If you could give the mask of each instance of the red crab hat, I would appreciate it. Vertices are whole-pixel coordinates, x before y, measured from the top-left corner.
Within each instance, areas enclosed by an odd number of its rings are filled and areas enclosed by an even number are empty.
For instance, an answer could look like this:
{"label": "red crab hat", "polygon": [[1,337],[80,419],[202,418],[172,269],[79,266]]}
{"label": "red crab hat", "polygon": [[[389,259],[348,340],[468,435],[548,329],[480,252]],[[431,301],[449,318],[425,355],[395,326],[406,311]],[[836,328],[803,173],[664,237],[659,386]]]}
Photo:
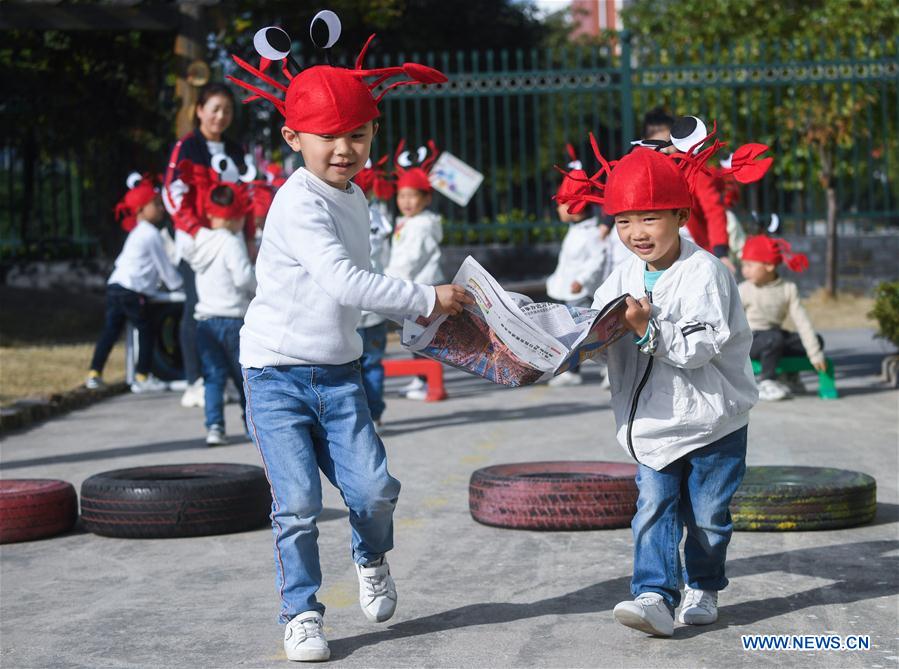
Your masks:
{"label": "red crab hat", "polygon": [[[609,161],[603,157],[594,136],[590,134],[591,147],[601,167],[585,181],[591,186],[586,193],[556,193],[556,201],[572,203],[568,210],[575,214],[591,203],[601,205],[606,215],[615,215],[622,212],[685,208],[692,207],[692,196],[699,172],[712,173],[706,165],[710,158],[725,145],[716,138],[716,126],[707,134],[705,124],[697,117],[682,117],[672,129],[672,143],[679,152],[667,155],[642,144],[618,161]],[[765,144],[751,143],[738,147],[731,159],[731,167],[721,170],[722,175],[732,175],[740,183],[751,183],[762,178],[774,160],[770,157],[758,159],[768,148]],[[573,179],[581,180],[578,174],[559,170]],[[711,144],[706,148],[701,147],[711,140]]]}
{"label": "red crab hat", "polygon": [[[405,63],[401,66],[367,69],[363,67],[365,56],[375,35],[369,37],[359,54],[352,69],[327,65],[317,65],[301,71],[290,54],[291,40],[286,31],[276,27],[265,27],[255,33],[254,46],[261,59],[258,69],[234,55],[233,60],[244,70],[276,90],[275,94],[229,75],[228,79],[253,93],[244,103],[259,99],[267,100],[284,116],[286,125],[294,131],[327,135],[343,134],[379,117],[378,104],[387,92],[399,86],[421,84],[435,84],[447,81],[447,77],[437,70],[417,63]],[[330,62],[329,50],[339,39],[341,28],[339,18],[332,11],[324,10],[315,15],[310,26],[310,35],[316,44],[325,50]],[[274,60],[282,63],[281,72],[289,82],[286,86],[264,72]],[[327,40],[317,40],[314,34],[319,25],[327,29]],[[403,76],[408,78],[388,84],[375,97],[375,90],[396,76]]]}
{"label": "red crab hat", "polygon": [[136,213],[160,194],[158,184],[161,178],[148,174],[143,175],[133,172],[126,180],[128,191],[115,207],[115,215],[124,231],[129,233],[137,224]]}
{"label": "red crab hat", "polygon": [[795,272],[803,272],[810,266],[807,256],[801,253],[793,253],[790,243],[783,239],[770,237],[762,235],[747,237],[741,256],[743,261],[753,261],[776,266],[784,262],[789,269]]}
{"label": "red crab hat", "polygon": [[405,150],[405,139],[401,139],[395,152],[394,159],[397,178],[396,189],[411,188],[428,193],[432,192],[432,186],[429,179],[429,173],[439,154],[438,148],[433,140],[428,140],[427,144],[418,148],[414,157],[410,151]]}
{"label": "red crab hat", "polygon": [[[205,211],[207,216],[228,219],[242,219],[253,210],[253,201],[246,185],[242,183],[221,182],[212,186],[207,192],[205,202]],[[232,201],[230,205],[223,205],[215,203],[212,198],[213,192],[222,188],[232,191]]]}
{"label": "red crab hat", "polygon": [[395,184],[387,173],[386,166],[390,156],[386,155],[380,158],[374,165],[371,160],[367,161],[366,166],[355,176],[353,180],[363,191],[368,196],[373,195],[376,199],[384,201],[390,200],[395,194],[396,188]]}
{"label": "red crab hat", "polygon": [[579,194],[587,194],[591,191],[591,186],[586,173],[583,169],[581,161],[577,159],[576,153],[574,147],[570,143],[566,145],[566,150],[571,160],[567,165],[570,171],[564,176],[557,193],[561,197],[566,198],[576,196]]}

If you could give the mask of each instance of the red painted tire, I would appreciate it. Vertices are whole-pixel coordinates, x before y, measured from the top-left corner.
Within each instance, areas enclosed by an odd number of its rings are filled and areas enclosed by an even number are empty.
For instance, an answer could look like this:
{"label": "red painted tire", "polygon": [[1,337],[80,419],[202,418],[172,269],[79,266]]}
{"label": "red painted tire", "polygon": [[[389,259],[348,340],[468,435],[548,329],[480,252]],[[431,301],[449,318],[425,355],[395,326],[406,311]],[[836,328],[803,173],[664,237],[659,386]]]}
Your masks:
{"label": "red painted tire", "polygon": [[56,535],[71,530],[77,519],[77,495],[73,486],[65,481],[50,479],[0,479],[0,544],[32,540]]}
{"label": "red painted tire", "polygon": [[469,490],[470,511],[473,518],[483,524],[505,528],[540,530],[584,530],[628,527],[635,512],[638,493],[635,481],[636,464],[587,461],[542,462],[503,464],[476,470],[471,476]]}

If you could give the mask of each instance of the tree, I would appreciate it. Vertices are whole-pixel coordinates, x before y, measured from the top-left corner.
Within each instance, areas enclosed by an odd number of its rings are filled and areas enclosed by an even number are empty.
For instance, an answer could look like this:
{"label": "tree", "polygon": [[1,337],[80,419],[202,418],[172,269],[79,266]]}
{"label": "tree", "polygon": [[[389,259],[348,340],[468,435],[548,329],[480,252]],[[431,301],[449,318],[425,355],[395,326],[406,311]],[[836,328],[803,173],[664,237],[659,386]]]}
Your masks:
{"label": "tree", "polygon": [[[894,38],[899,31],[899,4],[892,0],[788,0],[775,6],[764,0],[635,0],[623,10],[624,25],[640,38],[666,43],[685,44],[713,49],[725,45],[736,48],[750,62],[759,58],[759,45],[770,44],[799,48],[806,60],[825,61],[840,57],[882,57],[895,48]],[[818,180],[826,196],[827,244],[827,293],[835,295],[837,287],[837,222],[839,214],[835,179],[858,168],[844,155],[871,131],[866,122],[866,112],[880,101],[876,91],[846,83],[793,85],[775,112],[781,123],[777,130],[783,137],[796,132],[815,158]],[[891,141],[895,144],[897,128],[893,128]]]}

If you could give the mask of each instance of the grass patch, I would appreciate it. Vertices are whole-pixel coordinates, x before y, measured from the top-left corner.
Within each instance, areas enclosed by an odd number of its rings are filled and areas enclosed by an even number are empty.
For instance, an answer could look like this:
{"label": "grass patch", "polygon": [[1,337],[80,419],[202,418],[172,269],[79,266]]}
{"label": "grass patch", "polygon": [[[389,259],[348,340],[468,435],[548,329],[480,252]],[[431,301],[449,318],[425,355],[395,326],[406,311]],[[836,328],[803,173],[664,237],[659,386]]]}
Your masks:
{"label": "grass patch", "polygon": [[[57,393],[69,391],[83,384],[89,367],[94,344],[69,344],[34,346],[0,346],[0,405],[6,406],[19,399],[30,397],[44,397]],[[125,376],[124,343],[119,343],[113,348],[104,371],[104,380],[108,383],[123,381]]]}
{"label": "grass patch", "polygon": [[866,328],[876,328],[876,323],[867,316],[873,307],[874,301],[871,297],[847,294],[840,294],[835,298],[830,298],[823,288],[811,294],[803,303],[814,325],[816,330]]}

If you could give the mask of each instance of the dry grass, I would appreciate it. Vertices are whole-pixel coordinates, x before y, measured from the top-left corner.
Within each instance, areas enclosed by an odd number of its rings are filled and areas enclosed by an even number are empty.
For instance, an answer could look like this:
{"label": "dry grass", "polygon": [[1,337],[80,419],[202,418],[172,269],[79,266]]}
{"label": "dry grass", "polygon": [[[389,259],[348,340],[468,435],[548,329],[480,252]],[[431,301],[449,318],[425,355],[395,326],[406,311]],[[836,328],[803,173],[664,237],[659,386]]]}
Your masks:
{"label": "dry grass", "polygon": [[[84,382],[93,352],[93,344],[64,344],[60,345],[0,347],[0,405],[7,405],[20,398],[46,396],[71,390]],[[118,343],[111,353],[104,372],[104,380],[108,382],[124,381],[125,371],[124,343]]]}
{"label": "dry grass", "polygon": [[867,316],[873,307],[874,300],[870,297],[846,294],[840,294],[834,299],[828,297],[823,289],[820,289],[802,301],[814,325],[816,330],[837,329],[868,328],[876,328],[876,323]]}

